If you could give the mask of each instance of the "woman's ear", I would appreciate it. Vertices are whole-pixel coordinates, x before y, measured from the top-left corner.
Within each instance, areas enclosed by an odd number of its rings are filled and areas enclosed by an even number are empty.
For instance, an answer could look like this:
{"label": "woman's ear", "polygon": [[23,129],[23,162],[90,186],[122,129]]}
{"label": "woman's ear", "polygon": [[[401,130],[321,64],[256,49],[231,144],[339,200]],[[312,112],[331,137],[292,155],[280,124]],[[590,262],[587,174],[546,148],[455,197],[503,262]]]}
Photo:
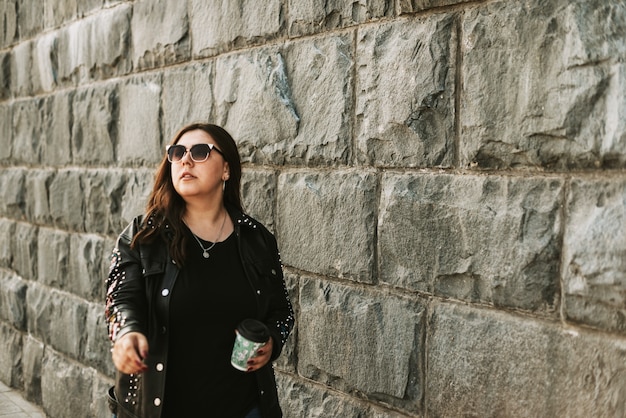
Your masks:
{"label": "woman's ear", "polygon": [[223,181],[227,181],[229,179],[230,175],[230,171],[228,162],[225,162],[224,165],[223,173],[222,178]]}

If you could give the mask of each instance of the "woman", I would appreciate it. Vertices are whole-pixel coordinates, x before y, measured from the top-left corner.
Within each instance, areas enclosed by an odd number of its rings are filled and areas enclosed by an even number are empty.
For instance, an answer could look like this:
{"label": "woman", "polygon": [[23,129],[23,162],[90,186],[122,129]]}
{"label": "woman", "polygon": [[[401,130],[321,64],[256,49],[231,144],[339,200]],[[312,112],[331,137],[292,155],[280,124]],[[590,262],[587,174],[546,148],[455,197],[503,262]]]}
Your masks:
{"label": "woman", "polygon": [[[106,315],[113,361],[117,369],[116,384],[109,392],[118,417],[257,417],[270,418],[282,416],[271,362],[277,358],[294,324],[292,307],[287,294],[275,238],[264,226],[243,213],[240,194],[241,162],[235,142],[225,130],[215,125],[198,123],[184,127],[173,139],[158,169],[145,216],[137,217],[120,235],[113,253],[111,268],[107,282]],[[247,371],[243,372],[231,367],[230,358],[238,323],[247,318],[260,319],[269,329],[270,338],[247,364]]]}

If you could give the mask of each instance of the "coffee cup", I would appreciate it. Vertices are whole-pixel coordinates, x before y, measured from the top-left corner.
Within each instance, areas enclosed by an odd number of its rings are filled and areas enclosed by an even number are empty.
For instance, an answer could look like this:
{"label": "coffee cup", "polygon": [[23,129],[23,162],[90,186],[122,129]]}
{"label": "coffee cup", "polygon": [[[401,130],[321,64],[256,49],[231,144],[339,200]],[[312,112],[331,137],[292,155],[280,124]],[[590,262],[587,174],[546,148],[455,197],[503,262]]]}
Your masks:
{"label": "coffee cup", "polygon": [[247,363],[249,359],[255,357],[259,348],[266,344],[270,337],[268,328],[260,321],[252,319],[246,319],[239,324],[237,328],[237,334],[235,340],[231,357],[231,362],[232,366],[241,371],[246,371],[248,367]]}

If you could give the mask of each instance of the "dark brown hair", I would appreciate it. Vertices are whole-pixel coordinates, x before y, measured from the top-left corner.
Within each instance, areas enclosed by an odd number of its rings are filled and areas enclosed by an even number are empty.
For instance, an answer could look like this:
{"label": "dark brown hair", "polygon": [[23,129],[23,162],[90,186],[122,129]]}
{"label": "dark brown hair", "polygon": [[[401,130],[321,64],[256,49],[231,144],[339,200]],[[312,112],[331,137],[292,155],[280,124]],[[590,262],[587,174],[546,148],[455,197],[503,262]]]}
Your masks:
{"label": "dark brown hair", "polygon": [[[157,237],[167,232],[170,237],[170,253],[173,259],[180,265],[184,265],[186,241],[183,231],[184,226],[182,218],[185,210],[185,202],[174,188],[171,177],[171,164],[165,155],[156,173],[153,188],[147,204],[145,220],[140,230],[133,239],[131,246],[134,247],[138,243],[145,243],[154,241]],[[169,144],[175,145],[185,133],[196,130],[201,130],[207,133],[215,142],[216,147],[223,153],[223,157],[229,166],[229,179],[225,182],[224,197],[224,206],[242,211],[240,188],[241,178],[241,163],[239,154],[236,144],[230,134],[224,129],[216,125],[205,123],[193,123],[180,129]]]}

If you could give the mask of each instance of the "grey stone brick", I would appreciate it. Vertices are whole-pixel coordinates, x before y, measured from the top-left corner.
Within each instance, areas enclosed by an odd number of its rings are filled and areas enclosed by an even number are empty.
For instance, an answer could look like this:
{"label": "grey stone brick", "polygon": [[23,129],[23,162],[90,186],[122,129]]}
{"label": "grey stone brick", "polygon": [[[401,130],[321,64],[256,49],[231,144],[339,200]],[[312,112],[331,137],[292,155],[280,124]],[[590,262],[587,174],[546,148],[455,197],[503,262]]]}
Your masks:
{"label": "grey stone brick", "polygon": [[48,286],[60,289],[70,289],[70,235],[66,232],[53,229],[40,227],[38,233],[36,242],[38,255],[37,260],[38,272],[37,281]]}
{"label": "grey stone brick", "polygon": [[13,103],[13,140],[12,159],[14,163],[22,163],[32,165],[37,165],[40,161],[41,148],[42,124],[43,120],[42,111],[43,101],[40,99],[29,99]]}
{"label": "grey stone brick", "polygon": [[277,233],[281,246],[282,259],[285,264],[305,271],[370,283],[374,282],[374,237],[376,226],[377,179],[375,174],[364,172],[343,171],[328,173],[287,172],[279,175],[277,202]]}
{"label": "grey stone brick", "polygon": [[8,163],[11,156],[11,152],[13,147],[13,140],[12,117],[13,109],[11,105],[0,104],[0,137],[2,140],[0,143],[0,164]]}
{"label": "grey stone brick", "polygon": [[161,104],[163,116],[163,139],[168,144],[180,128],[190,123],[199,121],[208,122],[213,111],[214,104],[213,93],[213,87],[214,65],[212,61],[174,68],[163,73]]}
{"label": "grey stone brick", "polygon": [[0,318],[12,326],[19,330],[26,330],[25,300],[27,286],[26,282],[13,273],[4,270],[0,270]]}
{"label": "grey stone brick", "polygon": [[58,171],[51,181],[49,188],[49,199],[50,213],[54,227],[73,231],[84,231],[85,213],[85,192],[82,187],[81,177],[83,173],[74,169],[64,169]]}
{"label": "grey stone brick", "polygon": [[112,163],[115,158],[115,149],[118,139],[119,98],[116,84],[105,84],[105,85],[78,91],[73,95],[72,112],[73,120],[71,137],[72,157],[74,162],[78,164],[103,164]]}
{"label": "grey stone brick", "polygon": [[433,8],[453,5],[470,2],[475,0],[399,0],[397,5],[398,13],[400,14],[418,12],[426,10]]}
{"label": "grey stone brick", "polygon": [[68,276],[67,281],[68,285],[67,290],[84,299],[92,301],[103,301],[105,296],[104,282],[109,264],[107,258],[110,252],[110,248],[106,246],[106,242],[101,236],[90,234],[72,234],[70,237],[70,259]]}
{"label": "grey stone brick", "polygon": [[293,37],[332,30],[332,29],[345,27],[393,15],[393,0],[363,0],[348,2],[337,0],[326,1],[316,0],[288,0],[288,19],[289,35]]}
{"label": "grey stone brick", "polygon": [[104,169],[97,169],[82,173],[81,180],[81,189],[84,190],[85,214],[85,230],[95,233],[108,234],[118,233],[122,225],[119,220],[122,207],[123,192],[126,186],[126,176],[119,171],[115,171]]}
{"label": "grey stone brick", "polygon": [[[130,57],[130,21],[133,7],[129,4],[121,3],[98,13],[73,23],[60,30],[58,51],[59,75],[59,82],[70,84],[81,83],[93,79],[99,79],[126,74],[132,69],[132,61]],[[97,44],[97,48],[92,47]]]}
{"label": "grey stone brick", "polygon": [[131,22],[132,38],[133,63],[134,67],[140,69],[161,66],[185,60],[190,58],[190,52],[189,19],[187,15],[187,2],[158,1],[150,0],[141,0],[133,2],[133,13]]}
{"label": "grey stone brick", "polygon": [[[110,350],[111,346],[106,329],[103,303],[91,303],[88,307],[88,312],[85,320],[87,324],[85,340],[85,348],[83,356],[81,360],[85,364],[109,376],[115,376],[115,368],[113,364]],[[94,276],[92,279],[102,285],[104,280]]]}
{"label": "grey stone brick", "polygon": [[159,117],[160,111],[161,79],[155,76],[133,77],[127,82],[120,86],[119,119],[119,142],[117,146],[117,152],[118,160],[124,164],[134,164],[159,163],[163,157],[163,152],[161,146],[161,137]]}
{"label": "grey stone brick", "polygon": [[44,344],[30,335],[25,335],[23,338],[22,362],[24,386],[24,391],[25,395],[28,400],[37,404],[42,404],[41,374],[44,351]]}
{"label": "grey stone brick", "polygon": [[393,286],[471,301],[531,310],[551,310],[555,308],[555,298],[557,294],[560,248],[559,232],[561,227],[560,207],[562,199],[563,180],[556,178],[517,178],[513,177],[434,174],[413,175],[387,174],[383,179],[379,222],[380,280]]}
{"label": "grey stone brick", "polygon": [[137,216],[145,213],[146,206],[153,187],[155,169],[140,169],[134,170],[127,175],[126,184],[123,194],[119,203],[121,207],[121,217],[117,219],[119,223],[119,228],[115,231],[115,235],[119,234],[123,228]]}
{"label": "grey stone brick", "polygon": [[70,356],[74,359],[80,359],[86,333],[87,324],[85,320],[88,311],[86,302],[67,293],[31,281],[26,295],[27,311],[27,324],[29,333],[54,349]]}
{"label": "grey stone brick", "polygon": [[57,86],[58,69],[59,65],[57,56],[58,54],[58,38],[59,34],[55,31],[41,36],[34,40],[32,55],[33,65],[32,73],[33,81],[33,89],[36,93],[53,91]]}
{"label": "grey stone brick", "polygon": [[25,182],[25,170],[21,168],[3,168],[1,172],[0,181],[0,215],[17,220],[23,220],[25,213],[25,190],[24,186]]}
{"label": "grey stone brick", "polygon": [[261,41],[274,38],[279,34],[283,24],[284,6],[280,0],[272,0],[261,2],[255,2],[244,0],[234,0],[226,2],[216,2],[208,3],[203,0],[190,0],[189,5],[190,24],[194,56],[210,56],[237,47],[260,43]]}
{"label": "grey stone brick", "polygon": [[427,415],[432,417],[455,416],[479,416],[484,417],[507,416],[523,417],[552,416],[584,417],[597,416],[624,416],[626,408],[622,400],[626,395],[626,371],[624,364],[626,349],[622,341],[607,339],[600,335],[580,332],[503,313],[450,304],[437,304],[430,319],[427,358],[428,367],[426,399]]}
{"label": "grey stone brick", "polygon": [[357,392],[376,397],[384,397],[388,401],[408,400],[413,405],[420,399],[423,388],[422,365],[418,354],[422,347],[424,328],[424,307],[412,300],[340,284],[305,278],[300,282],[300,324],[298,334],[298,371],[303,376],[331,386],[347,393]]}
{"label": "grey stone brick", "polygon": [[243,204],[246,212],[261,222],[271,231],[275,231],[275,211],[277,188],[277,173],[273,171],[268,171],[256,169],[244,169],[242,175],[241,187]]}
{"label": "grey stone brick", "polygon": [[44,22],[44,10],[41,2],[33,2],[29,0],[16,0],[16,5],[17,19],[19,38],[22,40],[36,35],[37,33],[42,31]]}
{"label": "grey stone brick", "polygon": [[[59,94],[48,96],[44,103],[44,107],[41,142],[41,160],[43,165],[52,166],[63,166],[72,162],[72,150],[71,146],[72,132],[72,94]],[[74,139],[78,139],[75,135]]]}
{"label": "grey stone brick", "polygon": [[48,193],[50,183],[54,175],[53,170],[37,170],[33,169],[28,171],[25,181],[25,202],[26,218],[32,222],[43,225],[50,224],[51,220]]}
{"label": "grey stone brick", "polygon": [[10,386],[19,388],[23,387],[22,366],[22,336],[20,332],[0,321],[0,380]]}
{"label": "grey stone brick", "polygon": [[452,15],[435,15],[427,18],[394,21],[359,30],[357,44],[356,138],[357,158],[358,162],[380,166],[413,167],[453,166],[454,161],[454,127],[455,111],[454,107],[456,55],[456,25]]}
{"label": "grey stone brick", "polygon": [[17,38],[18,34],[17,9],[17,0],[6,0],[0,3],[0,48],[8,46],[14,42]]}
{"label": "grey stone brick", "polygon": [[521,2],[493,2],[467,13],[463,23],[463,86],[460,115],[461,137],[460,157],[462,166],[474,165],[487,168],[510,167],[543,167],[553,169],[613,167],[624,167],[626,162],[626,99],[617,86],[626,84],[626,70],[622,61],[626,51],[623,34],[626,29],[626,9],[622,3],[606,2],[601,0],[582,2],[560,0],[547,3],[541,1]]}
{"label": "grey stone brick", "polygon": [[12,79],[11,70],[11,55],[10,51],[5,53],[0,53],[0,99],[4,100],[11,97],[11,77]]}
{"label": "grey stone brick", "polygon": [[11,57],[11,91],[14,96],[30,96],[33,90],[32,79],[32,42],[26,41],[18,44],[13,47]]}
{"label": "grey stone brick", "polygon": [[78,14],[78,3],[83,3],[85,0],[47,0],[43,2],[44,10],[44,22],[46,27],[55,27],[72,20],[76,18]]}
{"label": "grey stone brick", "polygon": [[12,221],[0,217],[0,236],[3,241],[5,245],[0,246],[0,267],[9,268],[11,267],[13,256],[12,257],[13,238],[15,235],[15,227],[16,223]]}
{"label": "grey stone brick", "polygon": [[11,252],[13,259],[11,267],[18,275],[27,280],[37,280],[37,243],[38,227],[25,223],[15,223],[14,235],[11,238]]}
{"label": "grey stone brick", "polygon": [[[69,360],[60,354],[50,349],[46,349],[44,353],[41,381],[43,407],[48,415],[58,418],[64,418],[87,417],[92,416],[92,407],[95,377],[95,373],[92,369],[84,367],[77,363]],[[104,396],[104,392],[99,395]],[[78,398],[82,401],[77,402]]]}
{"label": "grey stone brick", "polygon": [[616,331],[626,334],[626,233],[626,180],[623,176],[610,179],[574,179],[571,184],[567,207],[568,214],[565,228],[563,258],[564,315],[567,319],[611,331]]}

